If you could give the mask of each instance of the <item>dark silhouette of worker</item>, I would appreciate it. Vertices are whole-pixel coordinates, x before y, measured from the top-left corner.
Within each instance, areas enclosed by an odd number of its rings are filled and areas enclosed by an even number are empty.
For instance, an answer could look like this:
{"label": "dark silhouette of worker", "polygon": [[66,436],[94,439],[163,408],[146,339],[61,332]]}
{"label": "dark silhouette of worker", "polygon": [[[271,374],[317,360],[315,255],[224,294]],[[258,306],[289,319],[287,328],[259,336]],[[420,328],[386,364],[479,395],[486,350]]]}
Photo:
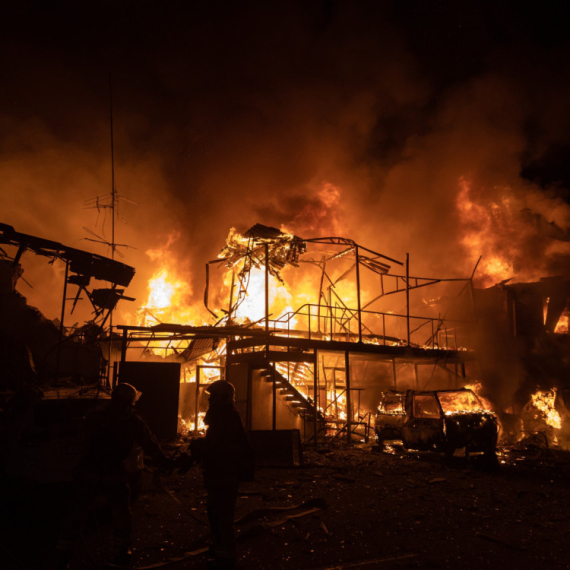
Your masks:
{"label": "dark silhouette of worker", "polygon": [[[132,468],[132,464],[142,459],[142,450],[151,457],[158,467],[170,467],[171,460],[166,457],[146,424],[134,411],[135,404],[141,394],[130,384],[122,383],[113,390],[111,400],[108,406],[102,410],[96,411],[83,418],[73,429],[86,432],[88,436],[87,450],[81,463],[75,483],[73,500],[61,531],[57,545],[56,570],[62,570],[69,567],[70,554],[81,533],[93,499],[100,494],[106,495],[111,509],[113,524],[113,541],[117,553],[107,567],[127,567],[131,557],[130,547],[132,530],[130,505],[133,474],[140,471]],[[63,431],[70,431],[70,426],[63,426]]]}
{"label": "dark silhouette of worker", "polygon": [[204,483],[207,493],[207,512],[213,537],[213,544],[210,549],[211,558],[208,563],[208,570],[223,570],[235,568],[236,560],[234,517],[239,481],[253,480],[253,453],[239,414],[234,405],[234,388],[231,383],[220,380],[210,384],[206,390],[209,394],[209,407],[204,420],[208,427],[204,438],[193,442],[193,454],[196,458],[203,461]]}

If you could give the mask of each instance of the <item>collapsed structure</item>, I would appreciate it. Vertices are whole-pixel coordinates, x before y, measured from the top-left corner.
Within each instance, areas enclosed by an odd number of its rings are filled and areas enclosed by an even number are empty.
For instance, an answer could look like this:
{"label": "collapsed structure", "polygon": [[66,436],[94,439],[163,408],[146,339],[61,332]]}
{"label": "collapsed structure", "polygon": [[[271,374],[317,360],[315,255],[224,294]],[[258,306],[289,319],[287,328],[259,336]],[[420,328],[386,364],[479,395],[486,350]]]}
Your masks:
{"label": "collapsed structure", "polygon": [[[410,276],[407,263],[405,276],[391,273],[391,266],[404,264],[345,238],[333,237],[303,239],[289,233],[257,224],[242,237],[232,231],[218,259],[207,264],[205,304],[217,320],[216,325],[200,327],[161,323],[151,327],[120,326],[123,336],[120,368],[134,383],[141,374],[140,351],[156,350],[182,363],[182,379],[190,377],[192,382],[182,384],[182,396],[191,430],[197,430],[206,407],[201,393],[213,374],[231,381],[236,386],[236,404],[249,430],[299,430],[305,442],[334,437],[367,439],[381,390],[411,384],[419,389],[433,380],[435,366],[450,386],[463,385],[467,363],[474,360],[474,353],[467,348],[468,323],[439,316],[422,316],[411,312],[410,291],[444,282],[458,283],[466,295],[471,289],[470,279],[435,279]],[[299,268],[304,265],[316,270],[319,287],[316,298],[297,307],[275,308],[275,283],[284,282],[281,273],[287,265]],[[210,266],[223,266],[231,273],[228,307],[220,317],[209,305]],[[403,313],[376,309],[377,304],[396,293],[405,299]],[[258,306],[243,310],[253,297]],[[332,268],[340,259],[341,267]]]}
{"label": "collapsed structure", "polygon": [[[381,393],[387,390],[432,390],[457,389],[479,378],[501,420],[519,413],[537,386],[566,389],[568,337],[561,325],[567,315],[569,281],[563,277],[529,284],[503,283],[485,290],[475,289],[472,278],[442,279],[410,276],[409,259],[398,261],[342,237],[301,238],[288,232],[257,224],[242,236],[232,230],[218,258],[206,264],[205,304],[215,323],[209,326],[158,322],[153,326],[118,325],[118,334],[102,332],[117,301],[125,299],[124,290],[134,276],[134,269],[121,263],[18,232],[4,224],[0,226],[0,242],[18,248],[13,257],[2,251],[4,303],[13,306],[20,257],[26,250],[66,262],[61,322],[47,324],[53,338],[48,358],[34,347],[34,359],[44,367],[43,377],[82,376],[83,382],[109,386],[120,380],[133,383],[149,396],[141,400],[141,410],[157,434],[171,439],[178,432],[196,432],[203,428],[202,420],[207,404],[203,388],[214,379],[225,378],[236,386],[236,404],[248,429],[253,432],[296,430],[306,443],[338,438],[349,441],[369,439]],[[63,322],[68,284],[78,286],[73,306],[84,292],[94,308],[94,320],[73,331],[66,331]],[[416,290],[440,287],[435,297],[412,298]],[[500,392],[507,383],[518,386],[513,398],[501,400]],[[2,330],[6,338],[18,328],[5,315]],[[285,287],[285,272],[298,291],[295,301]],[[110,281],[111,286],[88,290],[91,279]],[[62,358],[67,346],[73,346],[75,356]],[[77,354],[90,353],[88,366]],[[27,346],[32,342],[20,334],[19,341]]]}

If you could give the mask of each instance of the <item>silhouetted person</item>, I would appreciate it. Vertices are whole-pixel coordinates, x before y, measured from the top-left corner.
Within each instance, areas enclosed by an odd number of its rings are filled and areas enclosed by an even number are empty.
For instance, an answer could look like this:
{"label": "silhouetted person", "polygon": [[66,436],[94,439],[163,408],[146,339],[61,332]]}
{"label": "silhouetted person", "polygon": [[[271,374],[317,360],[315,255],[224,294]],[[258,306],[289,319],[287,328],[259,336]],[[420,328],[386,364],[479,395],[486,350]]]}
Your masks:
{"label": "silhouetted person", "polygon": [[236,559],[234,519],[239,480],[253,480],[253,456],[249,442],[239,414],[233,403],[235,391],[231,383],[221,380],[212,383],[206,390],[209,394],[209,407],[204,420],[208,427],[204,439],[195,441],[194,449],[198,459],[203,459],[204,483],[207,493],[207,512],[213,536],[213,544],[209,552],[214,558],[208,562],[208,569],[214,570],[231,569],[235,567]]}
{"label": "silhouetted person", "polygon": [[[128,469],[128,462],[138,455],[141,447],[160,466],[167,466],[169,462],[144,421],[133,410],[140,394],[132,385],[121,383],[113,391],[110,403],[105,409],[88,414],[74,429],[88,432],[88,442],[86,454],[81,462],[78,475],[75,483],[73,500],[61,531],[57,545],[57,557],[56,566],[58,570],[68,568],[71,551],[79,537],[94,497],[101,493],[107,496],[111,508],[113,523],[113,536],[117,553],[110,565],[116,567],[123,567],[129,564],[131,556],[130,548],[132,529],[130,503],[133,470]],[[63,430],[70,430],[64,426]]]}

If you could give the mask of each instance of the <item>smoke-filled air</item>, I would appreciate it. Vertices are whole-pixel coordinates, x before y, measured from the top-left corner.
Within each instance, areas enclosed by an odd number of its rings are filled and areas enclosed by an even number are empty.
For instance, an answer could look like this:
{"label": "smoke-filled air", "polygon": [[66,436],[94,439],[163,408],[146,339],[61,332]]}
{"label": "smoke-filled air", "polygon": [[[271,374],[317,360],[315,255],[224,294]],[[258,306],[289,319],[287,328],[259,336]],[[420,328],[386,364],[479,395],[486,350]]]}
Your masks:
{"label": "smoke-filled air", "polygon": [[[475,269],[475,285],[485,288],[506,279],[527,281],[562,273],[568,264],[570,211],[564,179],[543,168],[564,142],[568,129],[568,72],[554,35],[548,43],[525,35],[524,23],[497,32],[498,21],[474,8],[429,14],[429,31],[423,24],[426,15],[395,3],[299,2],[196,5],[174,1],[157,13],[154,3],[114,6],[110,14],[78,6],[39,8],[33,18],[22,7],[1,41],[3,88],[0,94],[2,221],[20,231],[109,256],[111,238],[109,199],[112,184],[110,83],[112,88],[114,183],[119,196],[115,228],[116,258],[136,268],[136,276],[127,293],[138,300],[120,303],[114,322],[145,322],[174,298],[177,307],[188,307],[187,315],[177,319],[196,324],[214,319],[203,306],[205,263],[217,257],[232,229],[241,234],[256,223],[286,230],[301,237],[342,236],[401,261],[410,253],[410,274],[428,277],[469,277]],[[20,292],[52,319],[60,313],[62,266],[26,254]]]}

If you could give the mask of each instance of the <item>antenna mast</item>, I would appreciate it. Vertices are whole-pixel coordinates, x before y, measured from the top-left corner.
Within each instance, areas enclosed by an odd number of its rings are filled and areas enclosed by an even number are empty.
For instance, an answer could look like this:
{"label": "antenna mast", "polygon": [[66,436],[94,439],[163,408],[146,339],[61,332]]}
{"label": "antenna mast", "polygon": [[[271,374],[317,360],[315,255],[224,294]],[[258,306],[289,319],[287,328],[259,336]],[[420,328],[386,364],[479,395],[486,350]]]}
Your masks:
{"label": "antenna mast", "polygon": [[[111,159],[111,184],[110,203],[107,203],[108,195],[98,196],[86,201],[84,207],[90,209],[96,209],[99,211],[109,209],[111,210],[111,238],[109,242],[105,234],[105,229],[106,215],[103,222],[101,231],[102,237],[85,226],[83,229],[93,237],[82,238],[89,241],[101,244],[111,248],[111,259],[114,260],[116,254],[120,257],[124,257],[118,248],[125,247],[127,248],[132,247],[125,244],[117,244],[115,240],[115,226],[117,211],[117,205],[120,198],[137,206],[137,203],[122,196],[116,191],[115,184],[114,141],[113,104],[112,74],[109,72],[109,96]],[[109,336],[108,365],[106,373],[106,381],[108,386],[112,385],[111,376],[112,342],[113,320],[113,313],[115,306],[114,304],[108,310],[107,316],[103,320],[102,327],[109,319]],[[111,293],[116,293],[116,284],[112,284]],[[119,297],[127,299],[126,297],[122,297],[122,291],[119,291]]]}
{"label": "antenna mast", "polygon": [[[116,197],[115,184],[114,161],[114,144],[113,121],[113,105],[112,82],[111,72],[109,75],[110,115],[110,125],[111,147],[111,178],[112,176],[111,185],[111,210],[112,216],[111,220],[112,224],[111,249],[111,258],[114,259],[116,245],[115,242],[115,209]],[[111,315],[111,329],[112,327],[112,313]]]}
{"label": "antenna mast", "polygon": [[[116,244],[115,243],[115,205],[116,201],[114,163],[114,143],[113,120],[113,104],[112,81],[112,76],[109,72],[109,92],[110,114],[111,157],[111,222],[112,226],[111,245],[111,259],[114,261]],[[113,379],[111,375],[112,341],[113,317],[113,308],[111,308],[109,315],[109,349],[107,371],[107,384],[109,387],[113,387]]]}

